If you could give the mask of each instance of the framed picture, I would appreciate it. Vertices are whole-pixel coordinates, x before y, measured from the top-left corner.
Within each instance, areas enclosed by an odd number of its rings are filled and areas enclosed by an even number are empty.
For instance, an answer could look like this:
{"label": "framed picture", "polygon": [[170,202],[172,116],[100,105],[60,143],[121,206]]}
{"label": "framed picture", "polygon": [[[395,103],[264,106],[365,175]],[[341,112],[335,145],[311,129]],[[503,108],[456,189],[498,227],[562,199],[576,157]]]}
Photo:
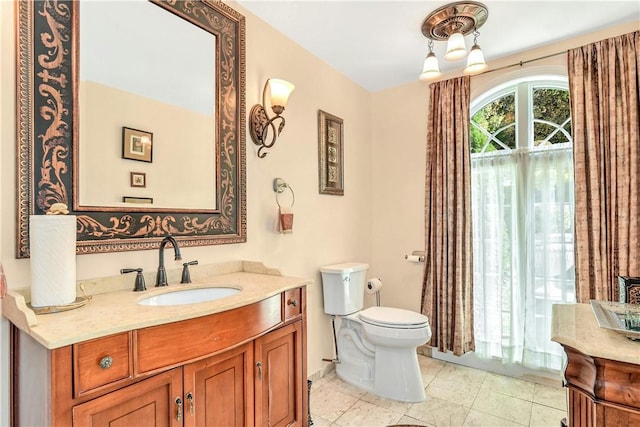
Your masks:
{"label": "framed picture", "polygon": [[153,134],[145,131],[124,127],[123,126],[122,158],[152,163],[152,158]]}
{"label": "framed picture", "polygon": [[123,196],[122,201],[125,203],[148,204],[153,204],[153,198],[143,197]]}
{"label": "framed picture", "polygon": [[132,187],[136,187],[145,188],[146,186],[146,173],[138,172],[130,172],[130,186]]}
{"label": "framed picture", "polygon": [[338,117],[319,109],[318,114],[319,181],[319,194],[344,195],[344,175],[343,152],[343,120]]}
{"label": "framed picture", "polygon": [[618,276],[619,292],[619,302],[623,303],[640,304],[640,277]]}

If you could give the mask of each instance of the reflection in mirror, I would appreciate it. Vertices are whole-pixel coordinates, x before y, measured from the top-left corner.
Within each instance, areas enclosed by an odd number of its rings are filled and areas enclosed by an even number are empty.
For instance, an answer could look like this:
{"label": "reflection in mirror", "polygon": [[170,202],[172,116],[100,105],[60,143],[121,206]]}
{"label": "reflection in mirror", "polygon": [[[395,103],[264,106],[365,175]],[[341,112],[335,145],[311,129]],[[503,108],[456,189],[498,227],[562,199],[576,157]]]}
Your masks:
{"label": "reflection in mirror", "polygon": [[[195,156],[208,158],[214,166],[207,181],[214,185],[214,200],[205,202],[206,208],[193,207],[182,199],[166,202],[169,207],[163,208],[152,205],[140,205],[134,209],[122,207],[112,200],[80,200],[83,183],[80,155],[86,156],[86,149],[110,147],[109,155],[117,162],[131,164],[129,168],[116,171],[117,166],[108,164],[94,181],[123,181],[129,190],[144,190],[167,175],[180,175],[193,167],[194,159],[176,161],[177,154],[162,153],[175,143],[184,151],[198,150],[186,144],[191,138],[187,126],[171,119],[171,126],[149,120],[145,115],[157,114],[154,107],[140,106],[143,116],[130,114],[107,117],[107,110],[125,109],[119,100],[100,100],[109,107],[79,106],[79,50],[79,9],[85,5],[73,0],[17,2],[17,138],[17,258],[29,257],[29,216],[44,214],[53,203],[66,203],[77,218],[77,254],[150,249],[156,249],[164,236],[172,235],[184,246],[208,245],[246,242],[245,139],[245,39],[244,16],[218,0],[150,0],[168,19],[183,20],[211,35],[216,53],[206,61],[215,62],[214,75],[202,87],[204,92],[214,95],[212,107],[197,108],[176,104],[178,108],[213,116],[215,125],[210,129],[214,136],[206,154]],[[91,75],[93,71],[86,71],[101,86],[115,86],[118,91],[155,103],[168,104],[166,97],[142,91],[142,82],[134,83],[134,90]],[[151,80],[174,59],[167,46],[157,46],[164,61],[144,74]],[[142,56],[124,59],[127,74],[138,71]],[[109,18],[101,16],[109,36],[114,38],[115,24],[123,17]],[[157,200],[157,195],[137,192],[121,195],[141,200]],[[196,79],[195,67],[203,67],[201,63],[179,72],[186,81]],[[123,151],[122,132],[124,127],[133,135],[128,153]],[[173,42],[187,50],[190,39],[179,38],[174,34]],[[179,99],[192,106],[196,103],[179,88]],[[129,26],[149,25],[149,15],[145,15]],[[93,126],[100,131],[81,136],[81,119],[89,132]],[[161,165],[162,170],[148,169],[160,164],[163,156],[172,158],[171,163]],[[178,192],[189,192],[193,186],[184,183]],[[134,5],[130,2],[103,2],[112,5],[119,3],[128,8]],[[190,53],[195,56],[212,49],[206,47]],[[107,193],[99,185],[88,193]],[[114,54],[103,52],[108,61],[115,62]],[[107,159],[98,155],[101,160],[88,168],[97,168],[100,162],[107,163]],[[124,159],[123,153],[128,157],[144,161]],[[84,88],[82,99],[90,90]]]}
{"label": "reflection in mirror", "polygon": [[[80,1],[79,103],[78,178],[79,206],[120,206],[129,210],[137,205],[122,202],[124,196],[152,198],[154,208],[215,209],[214,111],[215,107],[215,36],[145,0],[121,2]],[[128,150],[132,139],[123,133],[123,126],[153,134],[153,142],[139,145],[141,152],[149,152],[142,162],[134,156],[123,156],[123,150]],[[146,174],[145,186],[132,187],[129,177],[131,172]]]}

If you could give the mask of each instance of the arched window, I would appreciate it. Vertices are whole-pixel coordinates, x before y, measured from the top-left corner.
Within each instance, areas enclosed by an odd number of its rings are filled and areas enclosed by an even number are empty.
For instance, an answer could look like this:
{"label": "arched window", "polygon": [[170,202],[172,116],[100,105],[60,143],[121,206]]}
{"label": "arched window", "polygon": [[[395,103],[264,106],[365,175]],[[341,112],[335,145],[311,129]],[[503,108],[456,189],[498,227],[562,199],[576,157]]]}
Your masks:
{"label": "arched window", "polygon": [[470,130],[471,154],[489,153],[502,150],[508,151],[518,148],[545,148],[571,145],[571,126],[568,89],[566,83],[547,81],[535,81],[516,84],[492,93],[475,103],[476,109],[472,108],[472,114]]}
{"label": "arched window", "polygon": [[527,80],[504,85],[479,97],[472,105],[470,131],[472,174],[472,199],[474,254],[474,304],[476,352],[481,356],[538,368],[561,369],[562,356],[560,346],[550,340],[552,303],[575,302],[573,254],[573,224],[574,210],[571,124],[567,81]]}

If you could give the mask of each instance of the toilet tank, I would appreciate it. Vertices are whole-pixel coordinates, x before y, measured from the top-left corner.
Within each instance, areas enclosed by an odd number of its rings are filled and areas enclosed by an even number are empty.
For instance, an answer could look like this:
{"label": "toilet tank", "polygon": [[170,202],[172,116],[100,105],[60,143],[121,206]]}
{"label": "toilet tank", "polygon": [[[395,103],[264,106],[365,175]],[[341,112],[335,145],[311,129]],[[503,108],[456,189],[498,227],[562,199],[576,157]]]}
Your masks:
{"label": "toilet tank", "polygon": [[333,315],[347,315],[363,309],[363,305],[365,278],[366,272],[369,266],[364,263],[355,263],[351,262],[324,266],[320,268],[322,278],[324,302],[324,312]]}

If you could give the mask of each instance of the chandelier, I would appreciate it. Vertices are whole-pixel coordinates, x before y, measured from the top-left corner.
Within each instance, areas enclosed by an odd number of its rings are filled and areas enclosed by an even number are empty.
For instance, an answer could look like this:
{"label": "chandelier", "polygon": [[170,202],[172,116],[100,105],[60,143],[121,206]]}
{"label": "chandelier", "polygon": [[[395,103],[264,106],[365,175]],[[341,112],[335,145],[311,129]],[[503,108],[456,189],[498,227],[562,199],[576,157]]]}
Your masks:
{"label": "chandelier", "polygon": [[424,61],[422,72],[419,80],[433,80],[441,76],[437,57],[433,51],[434,41],[447,41],[445,59],[452,61],[464,58],[467,54],[464,36],[472,33],[474,37],[473,45],[467,57],[467,64],[463,72],[468,75],[480,73],[488,67],[484,59],[484,55],[478,44],[479,28],[486,22],[488,15],[488,8],[482,3],[470,1],[462,1],[448,4],[437,9],[427,16],[422,23],[422,34],[429,39],[428,45],[429,51]]}

